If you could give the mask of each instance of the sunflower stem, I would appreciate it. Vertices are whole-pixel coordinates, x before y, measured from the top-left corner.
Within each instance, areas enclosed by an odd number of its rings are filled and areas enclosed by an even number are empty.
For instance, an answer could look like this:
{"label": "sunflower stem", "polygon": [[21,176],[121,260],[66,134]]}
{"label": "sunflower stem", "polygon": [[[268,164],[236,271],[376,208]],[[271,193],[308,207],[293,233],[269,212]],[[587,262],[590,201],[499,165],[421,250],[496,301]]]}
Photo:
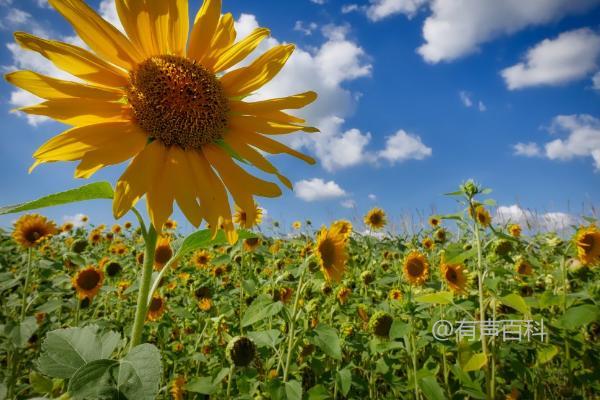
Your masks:
{"label": "sunflower stem", "polygon": [[145,245],[144,262],[138,295],[137,303],[132,331],[131,335],[130,350],[140,344],[141,340],[148,307],[147,299],[149,294],[154,262],[157,237],[157,233],[154,227],[151,225],[146,238],[145,239]]}
{"label": "sunflower stem", "polygon": [[284,371],[283,381],[287,382],[289,370],[291,359],[291,355],[293,348],[295,328],[295,322],[297,315],[297,310],[300,297],[302,289],[303,281],[307,267],[307,262],[305,262],[302,267],[302,271],[299,279],[292,311],[288,333],[289,337],[286,360]]}
{"label": "sunflower stem", "polygon": [[29,248],[27,255],[27,264],[26,277],[23,289],[22,300],[21,310],[20,317],[20,322],[23,321],[26,314],[27,308],[27,302],[28,290],[31,276],[32,256],[32,248]]}

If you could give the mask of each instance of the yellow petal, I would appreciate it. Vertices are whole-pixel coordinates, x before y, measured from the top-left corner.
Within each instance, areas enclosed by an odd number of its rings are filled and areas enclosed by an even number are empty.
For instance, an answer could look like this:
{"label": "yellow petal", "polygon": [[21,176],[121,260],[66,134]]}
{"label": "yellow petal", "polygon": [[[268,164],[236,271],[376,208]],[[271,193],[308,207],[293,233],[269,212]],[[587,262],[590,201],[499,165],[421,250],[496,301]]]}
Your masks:
{"label": "yellow petal", "polygon": [[253,115],[289,109],[297,109],[302,108],[311,103],[317,99],[317,94],[312,91],[302,93],[282,98],[278,98],[255,102],[232,101],[230,102],[231,110],[239,113]]}
{"label": "yellow petal", "polygon": [[146,143],[146,135],[125,135],[118,141],[112,142],[101,148],[89,152],[84,155],[81,162],[77,167],[75,173],[75,178],[90,178],[96,172],[102,168],[107,166],[119,164],[130,159],[142,151]]}
{"label": "yellow petal", "polygon": [[174,196],[177,203],[188,220],[197,228],[203,220],[200,207],[196,199],[196,193],[194,189],[192,171],[187,158],[183,149],[177,146],[171,146],[169,151],[167,168],[169,168],[170,177],[174,190]]}
{"label": "yellow petal", "polygon": [[124,94],[121,90],[105,87],[101,87],[89,85],[53,78],[30,71],[16,71],[5,76],[5,79],[12,84],[29,92],[39,97],[46,99],[87,98],[91,99],[111,101],[117,101],[123,98]]}
{"label": "yellow petal", "polygon": [[169,149],[163,145],[159,157],[152,161],[158,165],[154,176],[150,178],[150,184],[147,189],[146,197],[149,216],[152,223],[157,230],[160,230],[164,224],[171,215],[173,211],[174,191],[172,184],[172,172],[169,166],[168,157]]}
{"label": "yellow petal", "polygon": [[253,146],[271,154],[277,154],[286,153],[302,160],[311,165],[317,163],[314,159],[287,146],[277,141],[264,136],[255,132],[247,131],[232,131],[229,135],[238,135],[245,141]]}
{"label": "yellow petal", "polygon": [[221,81],[227,94],[231,97],[245,96],[264,85],[276,76],[287,61],[291,55],[294,49],[294,45],[279,45],[269,50],[252,62],[249,66],[238,69],[228,73],[221,78]]}
{"label": "yellow petal", "polygon": [[272,122],[259,117],[249,116],[232,116],[230,123],[230,131],[241,130],[250,130],[266,134],[274,135],[283,134],[287,134],[298,131],[302,131],[312,133],[319,132],[317,128],[284,123]]}
{"label": "yellow petal", "polygon": [[78,98],[63,99],[49,100],[33,106],[19,108],[19,111],[35,115],[46,116],[63,123],[74,126],[82,126],[95,124],[103,122],[118,121],[130,121],[132,116],[129,106],[119,103],[110,102]]}
{"label": "yellow petal", "polygon": [[233,17],[231,13],[227,13],[220,18],[216,31],[209,48],[204,56],[199,60],[203,65],[212,70],[220,55],[234,43],[236,36]]}
{"label": "yellow petal", "polygon": [[91,8],[81,0],[49,0],[50,4],[69,21],[80,38],[96,53],[110,62],[128,70],[132,70],[138,62],[143,61],[143,57],[132,43],[124,35],[108,22],[104,20]]}
{"label": "yellow petal", "polygon": [[146,193],[159,169],[159,165],[158,161],[164,153],[164,146],[158,141],[154,141],[146,146],[132,161],[118,181],[115,190],[115,195],[113,203],[113,213],[116,219],[118,219],[125,215],[137,202]]}
{"label": "yellow petal", "polygon": [[219,22],[221,14],[221,0],[205,0],[197,15],[194,24],[190,37],[187,56],[198,61],[202,59],[208,51]]}
{"label": "yellow petal", "polygon": [[88,51],[73,45],[56,41],[46,40],[27,33],[17,32],[15,35],[16,42],[23,48],[37,52],[52,62],[59,68],[81,79],[109,86],[122,87],[128,85],[128,76],[126,72],[104,61]]}
{"label": "yellow petal", "polygon": [[144,143],[147,139],[147,135],[134,125],[128,122],[110,122],[93,125],[72,128],[51,139],[39,148],[34,154],[34,158],[47,162],[58,161],[70,161],[82,159],[85,154],[91,151],[113,146],[118,143]]}
{"label": "yellow petal", "polygon": [[226,70],[235,65],[247,57],[265,38],[269,36],[269,30],[265,28],[257,28],[249,35],[247,37],[231,46],[219,55],[212,69],[216,73]]}

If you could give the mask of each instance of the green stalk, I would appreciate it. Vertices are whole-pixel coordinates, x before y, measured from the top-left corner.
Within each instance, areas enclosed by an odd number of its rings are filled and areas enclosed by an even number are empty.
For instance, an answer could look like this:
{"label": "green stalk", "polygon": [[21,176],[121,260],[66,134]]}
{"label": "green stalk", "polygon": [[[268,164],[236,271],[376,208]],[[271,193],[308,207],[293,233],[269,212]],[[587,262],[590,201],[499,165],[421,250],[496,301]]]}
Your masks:
{"label": "green stalk", "polygon": [[233,375],[235,367],[233,364],[230,368],[228,378],[227,387],[227,391],[226,393],[227,399],[231,399],[231,394],[230,396],[231,390],[231,383],[233,379]]}
{"label": "green stalk", "polygon": [[[566,313],[567,307],[567,276],[566,263],[565,256],[563,256],[561,262],[561,270],[563,291],[562,292],[562,301],[561,303],[563,315]],[[568,340],[568,335],[566,334],[566,330],[564,330],[565,334],[565,340],[564,338],[565,348],[565,352],[568,374],[568,379],[569,385],[571,385],[572,379],[572,372],[570,358],[570,348]]]}
{"label": "green stalk", "polygon": [[148,306],[148,296],[150,289],[155,253],[157,238],[157,233],[154,227],[151,225],[146,237],[145,238],[145,244],[144,263],[138,295],[137,303],[132,331],[131,335],[130,350],[141,343],[141,339],[147,312]]}
{"label": "green stalk", "polygon": [[27,300],[29,285],[31,277],[32,268],[32,248],[29,248],[27,255],[27,268],[26,277],[23,289],[22,300],[21,310],[20,317],[20,322],[23,321],[26,314],[27,308]]}
{"label": "green stalk", "polygon": [[[485,322],[485,307],[483,291],[483,281],[484,273],[483,269],[482,252],[479,228],[476,221],[474,221],[474,230],[477,252],[477,267],[478,285],[479,307],[480,311],[479,314],[480,330]],[[485,372],[486,378],[486,384],[488,395],[491,399],[495,396],[491,392],[493,385],[491,385],[491,381],[489,365],[489,352],[485,336],[480,335],[482,350],[486,358]]]}
{"label": "green stalk", "polygon": [[303,280],[307,267],[306,261],[302,267],[303,269],[299,279],[292,311],[292,314],[290,319],[289,332],[288,330],[289,337],[287,353],[283,379],[284,382],[287,382],[290,363],[291,361],[291,355],[293,348],[295,329],[295,322],[297,315],[297,310],[300,297],[300,293],[302,289]]}

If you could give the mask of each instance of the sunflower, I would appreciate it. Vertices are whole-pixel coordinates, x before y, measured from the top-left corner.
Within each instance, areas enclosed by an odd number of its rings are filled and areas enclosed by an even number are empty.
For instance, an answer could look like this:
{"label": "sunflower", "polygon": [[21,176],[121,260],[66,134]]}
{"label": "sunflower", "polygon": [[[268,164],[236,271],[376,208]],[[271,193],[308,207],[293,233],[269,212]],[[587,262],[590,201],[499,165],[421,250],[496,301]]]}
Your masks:
{"label": "sunflower", "polygon": [[443,279],[446,281],[450,290],[456,293],[463,294],[467,292],[469,281],[469,276],[467,271],[463,264],[450,264],[442,263],[440,267]]}
{"label": "sunflower", "polygon": [[163,228],[167,230],[173,230],[177,228],[177,222],[174,220],[169,218],[165,223],[164,222]]}
{"label": "sunflower", "polygon": [[96,245],[100,243],[102,241],[103,237],[102,232],[96,229],[94,229],[89,233],[88,240],[91,244]]}
{"label": "sunflower", "polygon": [[336,296],[338,300],[342,305],[346,303],[352,291],[350,288],[346,287],[342,287],[338,289]]}
{"label": "sunflower", "polygon": [[122,227],[118,224],[114,224],[111,229],[111,232],[114,234],[120,234],[122,230]]}
{"label": "sunflower", "polygon": [[262,221],[263,214],[263,210],[255,204],[251,211],[252,212],[247,212],[238,206],[235,206],[236,211],[233,217],[233,221],[238,225],[243,228],[247,228],[248,229],[254,226],[260,225]]}
{"label": "sunflower", "polygon": [[411,284],[416,285],[422,285],[427,280],[429,273],[429,264],[425,256],[421,253],[417,251],[412,251],[407,255],[405,259],[403,268],[405,277]]}
{"label": "sunflower", "polygon": [[340,282],[345,270],[345,265],[348,257],[346,247],[347,243],[346,236],[340,232],[340,226],[333,225],[329,230],[324,226],[318,234],[314,250],[315,255],[323,273],[328,281],[334,280]]}
{"label": "sunflower", "polygon": [[83,215],[80,217],[80,221],[85,224],[86,223],[89,221],[89,217],[85,215]]}
{"label": "sunflower", "polygon": [[364,222],[370,229],[375,230],[381,230],[387,223],[386,214],[382,209],[378,208],[372,208],[367,214],[364,218]]}
{"label": "sunflower", "polygon": [[338,231],[347,238],[352,234],[353,228],[352,223],[346,220],[340,220],[335,222],[334,222],[333,226],[340,230]]}
{"label": "sunflower", "polygon": [[440,224],[440,219],[436,216],[430,216],[428,220],[428,222],[431,226],[435,228],[436,227]]}
{"label": "sunflower", "polygon": [[159,320],[162,316],[166,308],[166,301],[161,295],[155,294],[152,298],[148,307],[147,319],[151,321],[155,321]]}
{"label": "sunflower", "polygon": [[38,214],[22,215],[14,224],[13,239],[24,248],[31,248],[36,246],[51,236],[57,234],[58,230],[54,222],[50,221],[45,217]]}
{"label": "sunflower", "polygon": [[396,288],[389,291],[389,298],[392,300],[401,300],[403,296],[402,291]]}
{"label": "sunflower", "polygon": [[157,241],[156,250],[155,248],[154,266],[155,270],[159,270],[163,268],[173,256],[173,250],[170,244],[171,240],[169,236],[163,236]]}
{"label": "sunflower", "polygon": [[487,210],[483,205],[478,205],[475,209],[474,214],[474,218],[480,225],[484,227],[488,227],[491,223],[492,220],[490,214]]}
{"label": "sunflower", "polygon": [[74,224],[70,222],[67,222],[63,224],[60,229],[61,231],[66,233],[72,231],[74,227]]}
{"label": "sunflower", "polygon": [[508,226],[508,230],[510,234],[514,237],[518,237],[517,238],[521,236],[522,230],[521,226],[518,224],[512,224]]}
{"label": "sunflower", "polygon": [[302,223],[299,221],[294,221],[292,224],[293,229],[296,230],[300,230],[302,227]]}
{"label": "sunflower", "polygon": [[258,248],[261,244],[262,243],[261,239],[257,237],[252,237],[254,238],[249,238],[244,240],[243,245],[245,250],[251,252]]}
{"label": "sunflower", "polygon": [[600,232],[595,225],[591,225],[591,226],[579,229],[579,230],[575,236],[574,241],[577,247],[578,257],[582,264],[587,265],[591,264],[592,265],[600,262]]}
{"label": "sunflower", "polygon": [[533,274],[533,268],[531,264],[526,260],[521,258],[515,264],[515,271],[520,275],[525,275],[529,276]]}
{"label": "sunflower", "polygon": [[177,202],[187,219],[196,227],[205,219],[215,234],[218,227],[223,226],[231,243],[236,240],[228,197],[228,191],[236,203],[248,211],[254,205],[254,196],[277,197],[282,193],[276,184],[251,176],[234,161],[232,156],[275,176],[291,190],[292,184],[261,153],[288,153],[313,165],[314,160],[272,139],[272,135],[281,135],[299,131],[314,132],[319,130],[304,125],[305,121],[282,111],[303,108],[317,98],[316,92],[306,92],[287,97],[253,102],[245,99],[276,77],[295,49],[294,45],[284,44],[273,47],[244,67],[234,69],[270,34],[268,29],[258,28],[238,42],[232,14],[221,15],[221,0],[205,0],[191,26],[187,0],[142,1],[115,0],[117,12],[124,29],[125,35],[102,18],[82,0],[49,0],[50,4],[69,22],[90,50],[20,32],[15,34],[16,42],[24,48],[38,52],[59,67],[84,82],[73,82],[53,78],[30,71],[16,71],[5,76],[9,82],[46,100],[40,104],[19,109],[29,114],[46,116],[74,127],[43,144],[34,154],[33,168],[42,163],[60,161],[80,161],[75,172],[75,177],[88,178],[102,168],[132,160],[117,182],[113,204],[113,214],[120,219],[145,195],[151,222],[159,230],[173,212],[173,203]]}
{"label": "sunflower", "polygon": [[170,390],[171,398],[173,400],[183,400],[185,395],[185,389],[186,381],[185,377],[180,375],[175,378],[172,382]]}
{"label": "sunflower", "polygon": [[196,252],[195,252],[193,256],[192,257],[192,261],[194,265],[198,268],[206,268],[209,264],[212,258],[209,252],[205,250],[200,250]]}
{"label": "sunflower", "polygon": [[430,250],[434,248],[434,242],[431,238],[427,237],[422,240],[422,244],[425,249]]}
{"label": "sunflower", "polygon": [[124,223],[123,227],[128,230],[132,228],[132,223],[128,221]]}
{"label": "sunflower", "polygon": [[82,299],[86,298],[90,300],[96,296],[102,286],[104,279],[104,274],[102,270],[92,266],[88,266],[77,273],[72,279],[72,284],[77,292],[79,299]]}
{"label": "sunflower", "polygon": [[212,300],[209,298],[201,298],[198,303],[198,306],[201,311],[208,312],[212,307]]}

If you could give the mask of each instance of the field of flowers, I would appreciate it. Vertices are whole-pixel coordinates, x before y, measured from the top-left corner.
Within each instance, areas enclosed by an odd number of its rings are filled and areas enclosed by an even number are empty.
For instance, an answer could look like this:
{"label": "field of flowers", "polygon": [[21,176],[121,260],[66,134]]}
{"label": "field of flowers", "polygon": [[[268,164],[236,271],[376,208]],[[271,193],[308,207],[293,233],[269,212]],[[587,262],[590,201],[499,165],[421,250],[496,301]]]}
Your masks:
{"label": "field of flowers", "polygon": [[[600,233],[591,218],[588,225],[574,228],[571,238],[543,232],[528,237],[519,225],[499,226],[489,217],[493,202],[484,198],[488,192],[469,182],[452,194],[463,204],[456,214],[431,216],[429,225],[413,236],[385,234],[387,217],[382,209],[371,210],[362,221],[338,221],[320,229],[305,222],[295,222],[290,235],[276,234],[284,227],[260,225],[260,208],[251,222],[240,209],[234,218],[244,229],[235,245],[228,243],[222,232],[213,238],[209,231],[199,231],[184,239],[178,232],[176,222],[169,219],[156,243],[148,309],[139,346],[128,351],[144,259],[146,227],[128,222],[108,227],[91,221],[60,226],[38,214],[23,214],[11,230],[0,235],[0,398],[7,398],[248,399],[493,399],[595,399],[600,392],[600,361],[599,286]],[[464,326],[451,332],[439,328],[438,320]],[[506,330],[501,325],[518,320],[518,329]]]}

